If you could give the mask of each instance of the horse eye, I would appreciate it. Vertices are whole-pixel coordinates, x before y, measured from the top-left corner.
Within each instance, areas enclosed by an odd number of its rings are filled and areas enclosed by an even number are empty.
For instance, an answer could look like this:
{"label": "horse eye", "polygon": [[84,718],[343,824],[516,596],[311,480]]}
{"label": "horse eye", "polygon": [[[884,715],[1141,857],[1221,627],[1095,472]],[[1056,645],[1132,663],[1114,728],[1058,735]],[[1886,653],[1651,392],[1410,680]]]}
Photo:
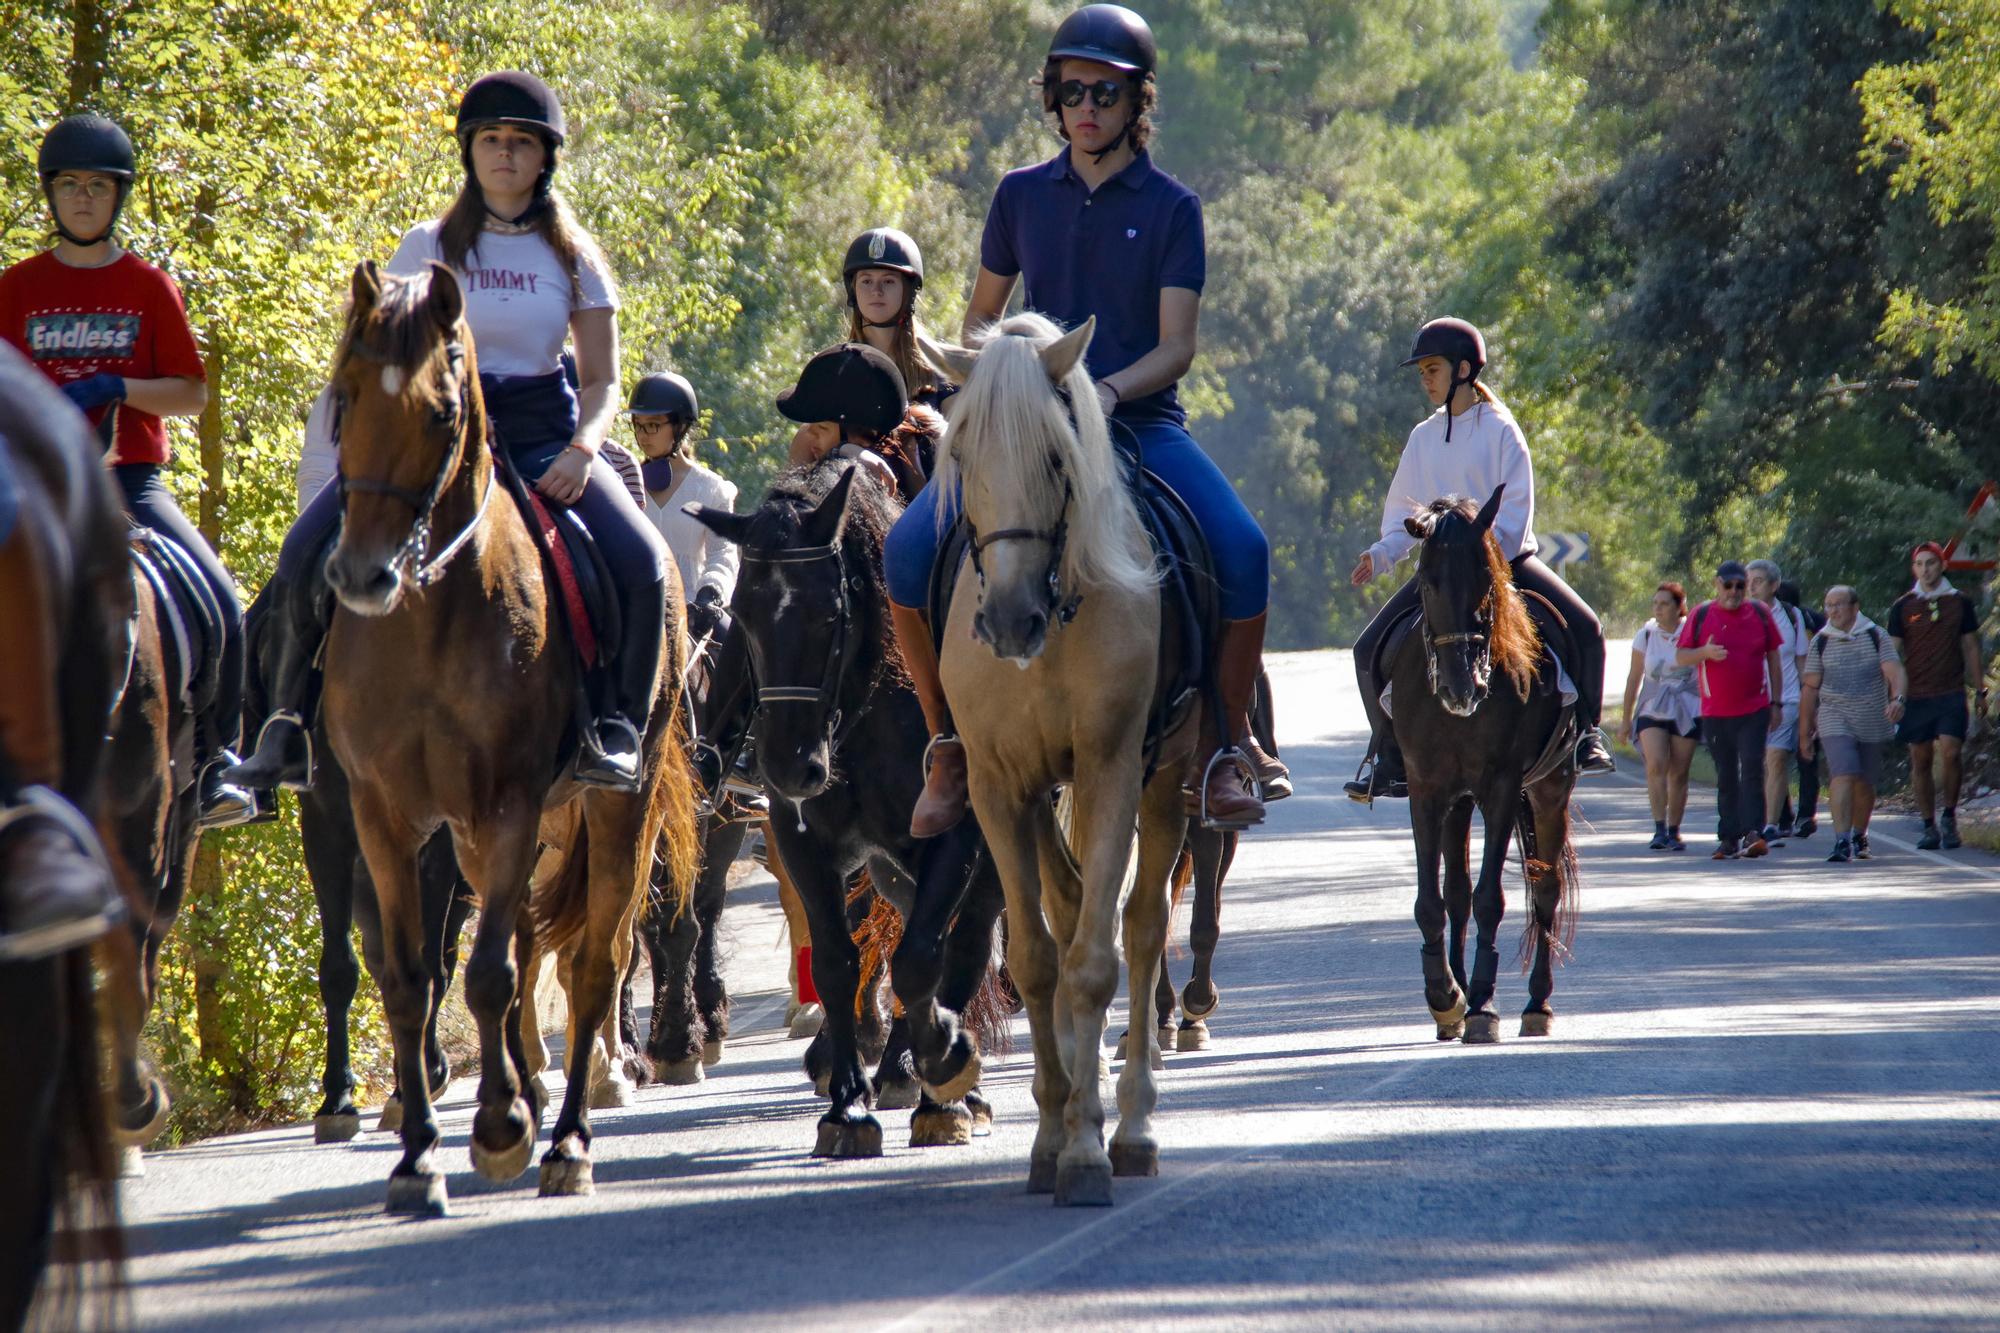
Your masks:
{"label": "horse eye", "polygon": [[456,421],[458,414],[458,406],[455,400],[448,400],[434,409],[432,414],[434,423],[441,426],[449,426]]}

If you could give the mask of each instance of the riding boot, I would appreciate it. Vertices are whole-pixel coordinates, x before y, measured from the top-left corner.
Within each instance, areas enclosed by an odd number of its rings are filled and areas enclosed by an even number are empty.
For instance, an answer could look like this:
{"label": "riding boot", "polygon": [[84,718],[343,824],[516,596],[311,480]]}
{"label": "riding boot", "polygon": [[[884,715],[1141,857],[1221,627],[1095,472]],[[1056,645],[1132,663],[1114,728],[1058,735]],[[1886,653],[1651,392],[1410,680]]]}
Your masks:
{"label": "riding boot", "polygon": [[1374,644],[1356,645],[1357,669],[1364,710],[1370,724],[1371,738],[1370,749],[1357,776],[1343,785],[1349,799],[1366,804],[1383,797],[1407,799],[1408,789],[1403,760],[1391,723],[1380,702],[1382,685],[1360,659],[1374,651]]}
{"label": "riding boot", "polygon": [[1265,614],[1248,619],[1224,622],[1216,658],[1217,686],[1223,712],[1219,728],[1220,743],[1203,776],[1201,807],[1207,822],[1216,827],[1243,827],[1263,821],[1264,805],[1255,787],[1262,781],[1259,762],[1289,784],[1289,772],[1256,745],[1249,721],[1251,703],[1262,662]]}
{"label": "riding boot", "polygon": [[582,743],[576,773],[579,783],[623,791],[638,791],[642,777],[644,728],[650,717],[659,679],[661,647],[664,636],[664,582],[647,581],[625,590],[621,608],[624,637],[612,674],[613,700],[594,725],[581,728]]}
{"label": "riding boot", "polygon": [[928,619],[924,612],[891,603],[892,621],[900,653],[909,673],[931,736],[924,755],[925,783],[912,812],[910,829],[913,837],[932,838],[956,826],[964,818],[968,803],[968,776],[965,749],[953,731],[948,704],[942,688],[939,663]]}
{"label": "riding boot", "polygon": [[1584,710],[1579,705],[1579,722],[1581,733],[1575,749],[1575,764],[1580,775],[1608,774],[1616,772],[1616,763],[1608,747],[1602,729],[1583,714]]}
{"label": "riding boot", "polygon": [[11,800],[0,800],[0,964],[47,957],[95,940],[123,918],[126,910],[94,832],[79,812],[51,788],[36,785],[14,793]]}
{"label": "riding boot", "polygon": [[265,682],[270,710],[257,735],[253,755],[223,772],[221,777],[253,792],[271,793],[280,787],[302,792],[312,785],[314,760],[311,730],[318,679],[315,663],[325,632],[324,602],[319,591],[323,565],[313,560],[302,586],[285,590],[272,607],[270,635],[272,664]]}
{"label": "riding boot", "polygon": [[214,744],[211,739],[211,724],[204,722],[196,728],[196,752],[202,756],[197,773],[197,823],[201,830],[228,828],[250,823],[258,818],[258,806],[254,795],[245,787],[230,780],[228,774],[242,762],[229,746]]}

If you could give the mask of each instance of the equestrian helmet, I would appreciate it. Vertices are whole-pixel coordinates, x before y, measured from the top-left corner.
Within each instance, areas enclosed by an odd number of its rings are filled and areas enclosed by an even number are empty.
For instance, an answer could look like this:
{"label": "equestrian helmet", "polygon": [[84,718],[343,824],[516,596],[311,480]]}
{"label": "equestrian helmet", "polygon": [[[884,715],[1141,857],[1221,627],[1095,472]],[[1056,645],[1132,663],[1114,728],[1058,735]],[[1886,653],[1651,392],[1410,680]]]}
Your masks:
{"label": "equestrian helmet", "polygon": [[104,117],[91,114],[79,114],[64,119],[48,131],[40,146],[37,163],[38,175],[45,184],[64,171],[92,172],[108,175],[128,183],[136,176],[136,158],[130,139],[116,123]]}
{"label": "equestrian helmet", "polygon": [[901,273],[911,280],[914,290],[921,291],[924,281],[923,261],[921,251],[913,239],[901,230],[884,227],[871,229],[858,235],[847,249],[843,267],[843,279],[847,283],[851,299],[854,274],[866,269],[885,269]]}
{"label": "equestrian helmet", "polygon": [[884,436],[901,424],[908,409],[907,389],[900,371],[889,357],[866,343],[852,342],[834,345],[815,355],[802,370],[796,385],[777,396],[776,405],[781,415],[802,425],[834,420],[846,428]]}
{"label": "equestrian helmet", "polygon": [[1066,17],[1055,33],[1046,59],[1050,62],[1072,59],[1099,62],[1148,79],[1154,75],[1157,63],[1157,50],[1153,33],[1143,16],[1119,4],[1090,4]]}
{"label": "equestrian helmet", "polygon": [[484,76],[473,83],[464,94],[458,110],[455,131],[458,138],[469,146],[470,136],[479,129],[494,125],[510,125],[530,130],[540,135],[551,150],[559,148],[565,143],[566,123],[560,103],[554,92],[538,77],[521,71],[503,71]]}
{"label": "equestrian helmet", "polygon": [[655,414],[675,417],[691,422],[699,417],[698,400],[694,389],[688,380],[676,373],[663,372],[648,375],[641,379],[632,392],[627,411],[632,414]]}
{"label": "equestrian helmet", "polygon": [[1410,366],[1429,356],[1438,356],[1447,360],[1455,371],[1460,362],[1470,362],[1473,372],[1471,378],[1475,379],[1487,360],[1486,346],[1481,332],[1470,323],[1456,318],[1441,318],[1426,323],[1418,331],[1410,353],[1399,365]]}

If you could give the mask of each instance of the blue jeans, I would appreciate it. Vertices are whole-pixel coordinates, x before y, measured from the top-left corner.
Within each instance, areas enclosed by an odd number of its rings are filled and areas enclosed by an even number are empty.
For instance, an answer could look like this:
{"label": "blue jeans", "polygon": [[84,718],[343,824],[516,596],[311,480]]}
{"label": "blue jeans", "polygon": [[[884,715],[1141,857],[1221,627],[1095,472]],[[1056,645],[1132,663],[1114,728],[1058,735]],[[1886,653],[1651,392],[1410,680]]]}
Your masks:
{"label": "blue jeans", "polygon": [[[1211,549],[1220,586],[1222,616],[1228,620],[1250,620],[1264,613],[1269,601],[1269,542],[1229,481],[1181,425],[1168,421],[1153,421],[1130,427],[1138,440],[1144,465],[1169,485],[1189,507]],[[937,508],[944,503],[947,521],[956,516],[959,501],[940,497],[936,486],[926,486],[910,503],[885,541],[884,557],[891,598],[899,605],[916,609],[927,606],[929,580],[941,542]]]}

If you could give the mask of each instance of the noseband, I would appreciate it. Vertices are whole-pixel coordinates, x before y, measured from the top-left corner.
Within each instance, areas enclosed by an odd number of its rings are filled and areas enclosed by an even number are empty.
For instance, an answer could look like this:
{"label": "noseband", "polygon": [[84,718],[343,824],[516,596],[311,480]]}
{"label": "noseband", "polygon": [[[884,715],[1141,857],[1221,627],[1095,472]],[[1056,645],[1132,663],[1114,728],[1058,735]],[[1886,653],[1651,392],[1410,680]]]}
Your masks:
{"label": "noseband", "polygon": [[1014,540],[1047,542],[1050,547],[1050,557],[1044,573],[1045,606],[1053,623],[1066,625],[1074,619],[1082,600],[1080,592],[1065,598],[1062,591],[1062,565],[1066,549],[1069,509],[1073,501],[1073,488],[1066,473],[1062,473],[1064,486],[1062,504],[1053,529],[1006,528],[982,536],[968,516],[966,521],[971,559],[983,594],[988,584],[981,554],[986,547],[1002,541]]}
{"label": "noseband", "polygon": [[471,412],[471,377],[463,374],[464,346],[454,340],[445,348],[452,364],[460,375],[458,446],[446,452],[425,490],[419,491],[383,480],[347,477],[344,472],[337,474],[344,506],[346,494],[383,495],[400,501],[414,509],[416,517],[408,534],[390,559],[390,567],[420,590],[440,578],[446,566],[478,529],[493,490],[493,475],[489,472],[475,514],[442,550],[427,559],[432,532],[431,517],[448,475],[466,450]]}
{"label": "noseband", "polygon": [[839,685],[847,666],[849,633],[853,612],[848,575],[839,543],[813,547],[792,548],[765,552],[743,547],[739,556],[744,563],[775,564],[807,564],[830,560],[835,562],[841,605],[833,650],[828,653],[826,668],[818,685],[760,685],[757,692],[758,706],[779,704],[811,704],[826,712],[829,749],[836,748],[842,734],[843,712],[836,704]]}
{"label": "noseband", "polygon": [[1472,664],[1472,674],[1476,684],[1491,677],[1491,626],[1494,592],[1490,590],[1474,612],[1475,629],[1436,634],[1432,632],[1428,610],[1422,607],[1420,619],[1429,690],[1435,696],[1438,684],[1438,648],[1466,644],[1477,644],[1478,652]]}

